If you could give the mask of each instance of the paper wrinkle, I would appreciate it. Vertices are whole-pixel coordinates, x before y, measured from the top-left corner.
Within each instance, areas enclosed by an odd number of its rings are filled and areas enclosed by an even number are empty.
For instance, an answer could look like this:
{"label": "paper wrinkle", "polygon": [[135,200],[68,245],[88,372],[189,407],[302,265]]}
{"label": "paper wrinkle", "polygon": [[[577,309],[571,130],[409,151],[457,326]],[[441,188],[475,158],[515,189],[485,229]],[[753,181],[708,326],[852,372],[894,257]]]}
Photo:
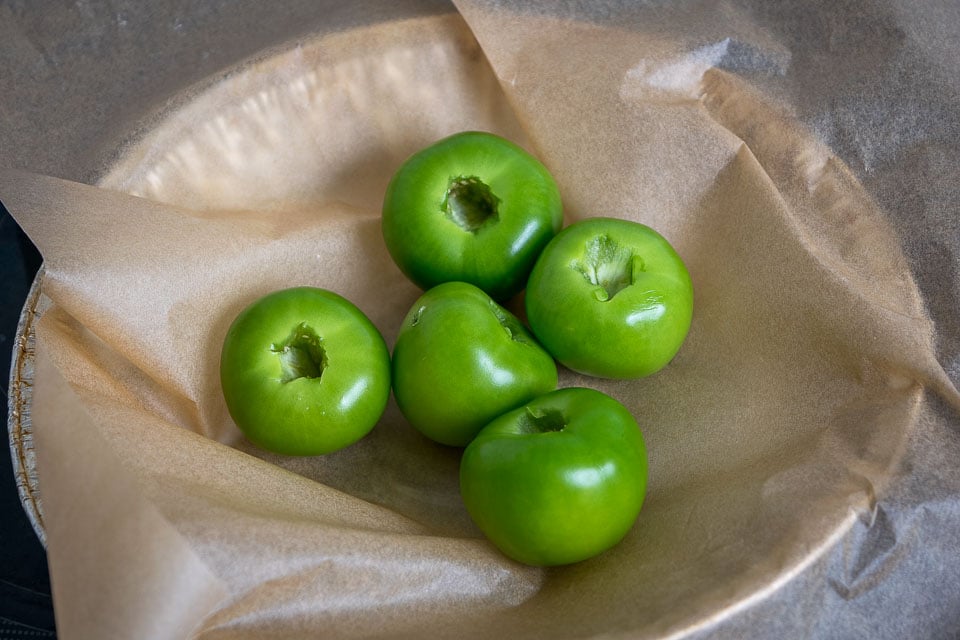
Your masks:
{"label": "paper wrinkle", "polygon": [[[911,338],[904,354],[912,359],[919,353],[919,378],[936,382],[953,402],[960,398],[945,380],[942,368],[931,355],[932,328],[904,259],[897,249],[898,242],[892,230],[883,224],[882,214],[844,166],[824,148],[804,138],[771,109],[752,99],[748,91],[734,88],[734,80],[721,72],[711,71],[705,76],[703,100],[711,115],[740,138],[759,156],[758,160],[791,205],[785,209],[796,212],[789,218],[804,247],[822,265],[825,276],[838,279],[866,303],[901,316],[903,322],[916,325],[916,331],[904,333]],[[771,124],[777,122],[787,134],[786,140],[777,137],[777,148],[764,143],[776,139],[757,134],[756,122]],[[888,289],[877,289],[876,282],[878,275],[891,281]],[[894,298],[881,293],[892,289],[908,294]],[[802,177],[806,183],[796,185],[794,177]],[[887,251],[876,251],[877,245],[887,245]],[[893,262],[885,262],[889,255],[897,256]],[[903,302],[891,307],[891,301]]]}
{"label": "paper wrinkle", "polygon": [[[37,423],[47,428],[38,430],[38,461],[44,478],[47,538],[59,636],[121,638],[144,633],[157,638],[181,638],[226,597],[226,586],[211,573],[189,545],[139,491],[137,481],[118,454],[98,433],[98,427],[47,356],[45,342],[38,336],[37,360],[38,376],[34,412]],[[131,598],[126,607],[103,616],[96,606],[99,599],[115,600],[119,597]],[[90,589],[89,577],[100,574],[107,578]],[[105,531],[110,531],[110,545],[103,545]]]}
{"label": "paper wrinkle", "polygon": [[[211,620],[211,624],[243,622],[243,611],[252,609],[282,619],[286,611],[298,608],[312,618],[331,617],[345,612],[430,606],[445,601],[461,609],[515,606],[535,593],[540,584],[537,572],[518,570],[496,557],[481,540],[462,540],[353,531],[346,535],[334,528],[314,527],[310,529],[284,526],[284,522],[273,519],[269,521],[250,520],[254,537],[219,542],[215,545],[198,544],[198,551],[231,586],[233,597]],[[306,534],[275,552],[268,551],[271,540],[288,539],[299,534]],[[222,524],[235,528],[243,525],[228,518]]]}
{"label": "paper wrinkle", "polygon": [[[796,213],[790,218],[809,253],[820,262],[827,277],[838,278],[865,302],[902,317],[901,322],[916,325],[916,332],[902,332],[907,338],[902,356],[913,364],[904,365],[909,376],[932,386],[953,406],[960,406],[960,394],[931,349],[933,330],[905,258],[897,249],[899,241],[876,204],[841,161],[824,146],[815,142],[782,114],[759,100],[753,91],[725,72],[711,69],[704,74],[701,99],[709,114],[748,146]],[[877,276],[892,280],[891,287],[907,295],[892,297],[875,293]],[[775,127],[784,135],[764,134],[762,127]],[[887,245],[888,251],[876,251],[877,245]],[[896,257],[886,263],[888,254]],[[904,303],[893,307],[893,300]],[[777,146],[766,144],[776,140]]]}
{"label": "paper wrinkle", "polygon": [[768,53],[754,45],[728,37],[721,40],[675,56],[663,61],[642,60],[633,67],[627,70],[620,88],[620,95],[625,99],[635,98],[656,99],[657,94],[676,95],[697,100],[700,96],[700,87],[704,74],[713,67],[741,73],[757,72],[780,75],[786,74],[790,54],[779,52]]}
{"label": "paper wrinkle", "polygon": [[905,541],[898,540],[896,527],[890,520],[882,506],[878,504],[872,509],[870,522],[865,530],[856,527],[856,535],[863,537],[856,546],[847,545],[845,575],[838,577],[832,576],[827,578],[827,583],[834,592],[844,600],[851,600],[862,597],[867,592],[880,586],[896,569],[896,565],[903,560],[906,550]]}
{"label": "paper wrinkle", "polygon": [[70,382],[74,389],[98,396],[119,398],[133,406],[142,408],[170,423],[186,428],[191,428],[200,423],[195,402],[178,394],[161,384],[147,372],[133,364],[127,359],[106,347],[103,342],[60,307],[54,306],[47,310],[36,325],[44,327],[47,344],[52,344],[50,359],[62,370],[76,371]]}

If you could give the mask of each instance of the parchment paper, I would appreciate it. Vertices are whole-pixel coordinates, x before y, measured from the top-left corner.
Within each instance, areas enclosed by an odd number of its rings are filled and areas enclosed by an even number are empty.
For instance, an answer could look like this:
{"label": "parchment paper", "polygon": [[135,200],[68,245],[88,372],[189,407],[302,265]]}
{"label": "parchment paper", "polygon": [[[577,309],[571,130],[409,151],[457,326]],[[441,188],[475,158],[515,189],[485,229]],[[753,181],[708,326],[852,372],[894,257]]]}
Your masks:
{"label": "parchment paper", "polygon": [[[192,90],[128,141],[95,187],[24,172],[0,172],[0,197],[44,255],[43,291],[53,304],[39,321],[33,414],[58,629],[64,638],[481,637],[509,634],[522,637],[808,636],[813,637],[949,637],[956,630],[958,510],[956,352],[956,208],[937,184],[909,209],[897,197],[897,183],[924,195],[934,167],[949,173],[953,150],[919,151],[928,116],[906,122],[896,92],[872,96],[871,63],[885,81],[906,68],[902,58],[878,58],[892,42],[914,52],[911,29],[876,30],[876,24],[899,24],[899,13],[815,12],[796,26],[783,11],[731,4],[621,7],[458,2],[459,13],[392,21],[297,42],[270,52]],[[355,301],[393,344],[398,323],[419,292],[393,266],[379,236],[378,213],[386,181],[409,152],[462,128],[491,130],[518,141],[542,159],[560,183],[568,220],[607,214],[644,221],[668,237],[688,264],[697,296],[692,334],[671,366],[647,380],[613,383],[562,372],[561,385],[592,385],[621,399],[639,419],[650,451],[651,493],[636,525],[623,544],[588,563],[546,571],[513,564],[482,539],[460,503],[456,479],[459,451],[430,444],[407,425],[393,403],[370,437],[330,457],[293,459],[265,454],[243,440],[225,412],[216,375],[220,341],[238,309],[266,291],[299,283],[328,287]],[[823,67],[833,54],[861,59],[862,100],[850,97],[842,73]],[[822,51],[800,43],[810,21],[846,27]],[[902,116],[895,145],[868,126],[887,107]],[[953,71],[931,63],[925,81],[949,95]],[[912,604],[895,619],[874,603],[908,592]],[[918,215],[944,223],[938,230],[918,225]],[[849,128],[865,132],[856,145],[843,138]],[[956,123],[956,106],[940,115],[945,124]],[[817,96],[796,96],[819,79]],[[935,161],[902,165],[913,154]]]}

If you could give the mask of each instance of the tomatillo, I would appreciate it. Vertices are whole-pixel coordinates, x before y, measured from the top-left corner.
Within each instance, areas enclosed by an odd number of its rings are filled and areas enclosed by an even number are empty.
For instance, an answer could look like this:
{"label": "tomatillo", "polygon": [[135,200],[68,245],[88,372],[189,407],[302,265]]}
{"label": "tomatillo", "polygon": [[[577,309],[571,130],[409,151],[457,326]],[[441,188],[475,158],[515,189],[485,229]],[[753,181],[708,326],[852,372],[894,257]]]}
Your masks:
{"label": "tomatillo", "polygon": [[382,213],[382,231],[386,247],[397,265],[415,283],[425,290],[447,281],[464,281],[479,287],[497,300],[506,299],[521,290],[540,251],[562,226],[562,207],[558,188],[548,170],[535,158],[514,143],[490,133],[468,131],[447,137],[412,155],[396,172],[386,190]]}
{"label": "tomatillo", "polygon": [[466,446],[481,428],[497,416],[557,387],[558,377],[555,361],[537,342],[518,319],[474,285],[461,282],[448,282],[430,289],[415,302],[404,319],[395,344],[392,361],[392,380],[395,398],[402,413],[415,428],[432,440],[451,446]]}
{"label": "tomatillo", "polygon": [[671,361],[684,342],[692,321],[693,293],[691,279],[681,258],[665,238],[648,226],[628,220],[609,218],[589,218],[570,225],[553,238],[541,254],[530,276],[525,296],[527,318],[534,335],[560,363],[577,372],[593,376],[620,379],[640,378],[658,371]]}
{"label": "tomatillo", "polygon": [[647,481],[647,454],[640,427],[626,407],[610,396],[589,388],[566,388],[553,391],[491,421],[466,448],[461,460],[460,475],[461,494],[468,512],[486,537],[508,557],[533,566],[563,565],[588,559],[618,544],[635,523],[644,500]]}
{"label": "tomatillo", "polygon": [[390,354],[380,332],[354,304],[334,292],[312,287],[296,287],[270,293],[252,303],[239,314],[229,328],[221,350],[220,373],[223,394],[231,417],[250,441],[267,450],[286,455],[318,455],[332,452],[358,441],[370,431],[384,412],[390,392]]}

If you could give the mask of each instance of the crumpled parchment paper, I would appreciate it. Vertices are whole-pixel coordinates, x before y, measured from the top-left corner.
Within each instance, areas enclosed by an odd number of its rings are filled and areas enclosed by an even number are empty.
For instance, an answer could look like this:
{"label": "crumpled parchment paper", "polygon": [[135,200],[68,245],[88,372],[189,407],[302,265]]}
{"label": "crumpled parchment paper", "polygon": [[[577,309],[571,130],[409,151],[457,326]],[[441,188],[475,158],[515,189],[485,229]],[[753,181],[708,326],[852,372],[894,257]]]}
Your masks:
{"label": "crumpled parchment paper", "polygon": [[[66,171],[35,148],[3,160],[23,171],[0,170],[0,197],[45,256],[41,290],[51,305],[39,320],[32,415],[59,634],[68,637],[484,637],[507,634],[523,637],[950,637],[957,629],[960,502],[957,295],[957,107],[956,36],[944,23],[957,8],[868,3],[856,6],[787,8],[741,2],[664,5],[456,2],[456,11],[424,9],[312,35],[303,22],[295,36],[191,87],[132,127],[95,177],[88,166]],[[649,498],[628,539],[607,553],[579,565],[543,571],[510,563],[482,538],[458,501],[457,450],[431,444],[408,427],[393,403],[370,437],[331,457],[295,459],[265,454],[243,440],[225,412],[216,375],[220,342],[234,314],[258,295],[286,285],[329,287],[356,302],[392,343],[402,315],[419,293],[391,263],[379,236],[378,213],[385,183],[409,152],[461,129],[485,129],[510,137],[537,154],[559,180],[568,222],[593,214],[632,218],[659,229],[685,257],[697,300],[691,335],[670,367],[645,380],[613,383],[562,372],[561,385],[591,385],[618,397],[636,414],[647,440],[651,467]],[[56,48],[21,19],[6,24],[55,61]],[[131,27],[169,33],[146,22]]]}

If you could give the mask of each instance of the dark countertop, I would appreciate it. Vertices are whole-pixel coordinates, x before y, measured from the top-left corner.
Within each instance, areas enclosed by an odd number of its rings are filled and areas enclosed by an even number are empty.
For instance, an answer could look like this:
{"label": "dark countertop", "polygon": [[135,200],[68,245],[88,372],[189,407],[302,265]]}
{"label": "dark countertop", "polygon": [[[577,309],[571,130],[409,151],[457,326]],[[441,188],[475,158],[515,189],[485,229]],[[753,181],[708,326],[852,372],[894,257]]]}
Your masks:
{"label": "dark countertop", "polygon": [[0,203],[0,347],[2,362],[1,372],[4,386],[3,401],[4,454],[0,456],[0,578],[0,639],[56,638],[50,585],[46,555],[21,504],[14,477],[11,458],[6,444],[9,440],[7,431],[8,391],[9,369],[19,316],[32,281],[41,261],[40,255],[23,233],[4,207]]}

